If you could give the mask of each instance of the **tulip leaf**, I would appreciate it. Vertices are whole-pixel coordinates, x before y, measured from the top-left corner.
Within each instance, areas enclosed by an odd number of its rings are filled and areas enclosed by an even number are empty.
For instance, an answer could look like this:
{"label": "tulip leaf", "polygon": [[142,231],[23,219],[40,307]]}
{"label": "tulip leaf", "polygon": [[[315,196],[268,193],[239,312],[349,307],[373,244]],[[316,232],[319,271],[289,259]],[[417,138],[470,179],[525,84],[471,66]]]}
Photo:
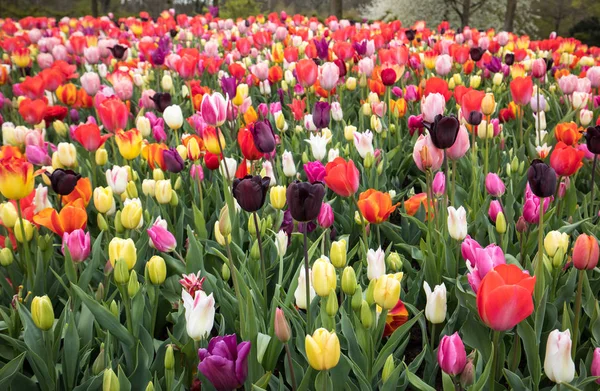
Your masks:
{"label": "tulip leaf", "polygon": [[131,384],[124,372],[121,366],[120,367],[119,365],[118,370],[119,391],[131,391]]}
{"label": "tulip leaf", "polygon": [[88,295],[80,288],[76,285],[72,285],[71,288],[73,292],[77,295],[88,308],[102,328],[107,330],[129,348],[133,348],[135,341],[133,337],[125,327],[118,322],[113,314],[107,309],[101,305]]}
{"label": "tulip leaf", "polygon": [[422,312],[420,312],[411,319],[394,331],[386,343],[380,351],[374,363],[372,373],[378,373],[383,367],[388,356],[393,353],[399,343],[402,339],[410,330],[417,321],[418,321],[422,314]]}
{"label": "tulip leaf", "polygon": [[[487,361],[486,365],[480,377],[478,378],[476,383],[472,386],[471,391],[478,391],[483,390],[488,382],[491,372],[492,367],[494,362],[493,357],[495,353],[493,344],[492,343],[490,357]],[[484,360],[482,354],[478,352],[479,356],[479,360]]]}
{"label": "tulip leaf", "polygon": [[272,372],[266,372],[264,375],[253,384],[253,388],[256,387],[260,388],[261,389],[265,389],[267,388],[272,375]]}
{"label": "tulip leaf", "polygon": [[312,383],[311,379],[313,378],[315,371],[311,366],[308,366],[308,368],[302,380],[298,386],[297,391],[304,391],[309,389],[309,387]]}
{"label": "tulip leaf", "polygon": [[389,376],[388,378],[383,384],[380,390],[381,391],[395,391],[397,388],[400,375],[404,368],[403,365],[397,365]]}
{"label": "tulip leaf", "polygon": [[12,360],[3,366],[0,370],[0,388],[8,390],[14,377],[21,369],[25,358],[26,352],[23,352]]}
{"label": "tulip leaf", "polygon": [[455,389],[453,381],[451,377],[446,373],[442,371],[442,379],[443,391],[454,391]]}
{"label": "tulip leaf", "polygon": [[415,388],[416,389],[422,391],[435,391],[435,389],[426,383],[408,369],[405,364],[404,364],[406,368],[405,371],[407,377],[409,381]]}
{"label": "tulip leaf", "polygon": [[530,389],[526,386],[518,375],[505,368],[504,369],[504,375],[512,390],[517,391],[526,391]]}
{"label": "tulip leaf", "polygon": [[78,284],[79,287],[84,288],[89,284],[92,279],[94,271],[96,271],[98,267],[101,263],[101,259],[103,258],[102,249],[102,242],[104,231],[101,231],[99,235],[95,238],[91,253],[92,255],[86,267],[84,267],[79,279]]}
{"label": "tulip leaf", "polygon": [[75,317],[72,311],[69,310],[67,325],[64,336],[64,342],[62,367],[67,389],[72,389],[75,384],[78,372],[77,365],[79,358],[80,340],[75,322]]}
{"label": "tulip leaf", "polygon": [[[200,239],[206,240],[208,237],[208,233],[206,228],[206,224],[204,216],[195,204],[192,204],[193,213],[194,219],[194,224],[196,233]],[[188,232],[188,238],[189,236],[189,230]]]}
{"label": "tulip leaf", "polygon": [[539,345],[536,341],[535,333],[531,326],[526,321],[522,321],[517,326],[517,332],[521,339],[522,340],[527,360],[527,364],[531,378],[535,387],[539,385],[541,374],[541,366],[539,354]]}
{"label": "tulip leaf", "polygon": [[344,307],[340,308],[341,320],[341,324],[342,332],[348,343],[348,353],[350,357],[363,372],[363,373],[367,371],[367,366],[366,357],[364,353],[357,342],[357,338],[352,325],[349,317],[346,313]]}

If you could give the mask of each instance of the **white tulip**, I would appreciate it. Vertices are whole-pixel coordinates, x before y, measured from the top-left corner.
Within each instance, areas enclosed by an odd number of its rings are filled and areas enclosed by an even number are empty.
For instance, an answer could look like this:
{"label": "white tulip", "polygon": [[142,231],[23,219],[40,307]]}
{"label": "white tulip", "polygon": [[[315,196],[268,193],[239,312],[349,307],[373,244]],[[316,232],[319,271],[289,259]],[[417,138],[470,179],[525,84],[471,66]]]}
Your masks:
{"label": "white tulip", "polygon": [[448,221],[447,219],[448,230],[451,237],[456,240],[461,241],[466,237],[467,233],[467,229],[466,210],[462,206],[457,209],[449,205],[448,210]]}
{"label": "white tulip", "polygon": [[423,285],[427,300],[425,310],[426,318],[433,324],[438,324],[444,322],[447,310],[447,305],[446,288],[444,283],[435,286],[433,292],[432,291],[428,283],[424,281]]}
{"label": "white tulip", "polygon": [[180,128],[183,124],[183,116],[182,111],[179,105],[171,105],[166,108],[163,113],[163,118],[165,122],[171,129],[176,130]]}
{"label": "white tulip", "polygon": [[182,297],[185,310],[186,330],[188,334],[194,341],[198,341],[208,336],[213,327],[215,312],[215,301],[212,293],[207,296],[205,292],[201,290],[196,290],[194,299],[186,290],[182,290]]}
{"label": "white tulip", "polygon": [[[301,309],[305,309],[305,311],[307,307],[306,298],[306,277],[305,268],[301,266],[298,278],[298,284],[294,294],[296,302],[296,306]],[[311,302],[316,295],[316,293],[312,285],[312,273],[310,268],[309,271],[309,278],[310,298]]]}
{"label": "white tulip", "polygon": [[547,377],[552,381],[558,384],[565,383],[569,383],[574,379],[575,371],[575,365],[571,357],[571,349],[572,343],[569,329],[561,333],[557,328],[549,334],[546,347],[546,352],[544,364],[544,371]]}
{"label": "white tulip", "polygon": [[367,255],[367,276],[369,280],[377,279],[386,273],[385,258],[385,252],[379,247],[376,251],[372,249],[369,249]]}

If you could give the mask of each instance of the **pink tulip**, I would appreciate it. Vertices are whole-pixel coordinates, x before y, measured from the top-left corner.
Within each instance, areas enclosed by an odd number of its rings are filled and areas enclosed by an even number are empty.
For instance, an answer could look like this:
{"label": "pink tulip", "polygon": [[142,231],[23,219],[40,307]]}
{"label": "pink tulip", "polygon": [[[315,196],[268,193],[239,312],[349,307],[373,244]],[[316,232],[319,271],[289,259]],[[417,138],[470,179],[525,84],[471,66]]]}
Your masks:
{"label": "pink tulip", "polygon": [[452,65],[452,58],[447,54],[442,54],[437,57],[435,64],[436,73],[441,76],[445,76],[446,75],[451,71]]}
{"label": "pink tulip", "polygon": [[51,67],[54,61],[54,60],[53,56],[49,53],[39,53],[37,57],[37,62],[41,69],[45,69]]}
{"label": "pink tulip", "polygon": [[474,252],[474,259],[467,260],[467,267],[469,270],[467,277],[469,284],[476,294],[482,281],[487,274],[497,266],[502,264],[506,264],[505,256],[500,247],[494,244],[492,244],[484,248],[477,248]]}
{"label": "pink tulip", "polygon": [[142,93],[139,103],[141,107],[145,108],[147,110],[152,110],[156,108],[155,104],[152,98],[156,92],[152,89],[145,89]]}
{"label": "pink tulip", "polygon": [[81,229],[77,229],[69,233],[65,232],[63,235],[62,248],[63,255],[65,253],[66,247],[69,251],[70,255],[73,262],[78,263],[83,262],[89,255],[91,250],[90,237],[90,232],[85,232]]}
{"label": "pink tulip", "polygon": [[201,164],[193,164],[190,169],[190,172],[191,178],[197,181],[202,181],[204,178],[204,174],[203,169]]}
{"label": "pink tulip", "polygon": [[497,216],[501,211],[502,213],[502,208],[500,202],[497,200],[492,200],[490,203],[489,209],[488,210],[488,214],[492,222],[495,223],[496,221]]}
{"label": "pink tulip", "polygon": [[576,90],[578,77],[575,75],[570,75],[564,76],[557,80],[560,88],[563,92],[564,94],[569,95],[570,95]]}
{"label": "pink tulip", "polygon": [[423,120],[427,122],[433,123],[436,116],[444,113],[446,101],[443,95],[439,93],[431,93],[421,101],[421,109],[423,116]]}
{"label": "pink tulip", "polygon": [[600,66],[594,66],[590,68],[589,68],[586,73],[586,77],[590,80],[592,88],[596,88],[600,87]]}
{"label": "pink tulip", "polygon": [[156,249],[162,252],[171,252],[176,248],[177,244],[176,240],[172,233],[167,229],[167,225],[166,221],[158,217],[152,227],[147,230],[149,238],[149,243],[151,247]]}
{"label": "pink tulip", "polygon": [[326,62],[320,67],[319,72],[319,82],[321,87],[327,91],[331,91],[336,86],[339,79],[339,68],[335,63],[331,62]]}
{"label": "pink tulip", "polygon": [[542,58],[538,58],[532,62],[532,76],[536,78],[541,78],[545,76],[547,68],[545,60]]}
{"label": "pink tulip", "polygon": [[[597,377],[600,376],[600,347],[594,349],[593,358],[590,371],[590,374]],[[599,379],[595,381],[597,382],[596,383],[600,384],[600,379]]]}
{"label": "pink tulip", "polygon": [[[525,201],[523,205],[523,216],[526,221],[531,224],[538,224],[539,220],[540,206],[540,201],[539,197],[535,196],[532,192],[528,184],[527,183],[525,193]],[[554,197],[545,197],[544,200],[544,211],[546,212],[551,202]]]}
{"label": "pink tulip", "polygon": [[501,197],[504,193],[506,188],[503,182],[497,174],[493,173],[488,173],[485,179],[485,186],[488,193],[489,194],[494,197]]}
{"label": "pink tulip", "polygon": [[457,160],[464,156],[469,149],[470,145],[469,135],[468,131],[464,125],[461,125],[455,142],[452,147],[451,147],[446,150],[447,156],[450,160]]}
{"label": "pink tulip", "polygon": [[436,173],[436,174],[433,181],[432,187],[434,195],[438,197],[442,196],[445,192],[445,179],[446,181],[445,174],[441,171],[440,171]]}
{"label": "pink tulip", "polygon": [[442,338],[439,345],[437,357],[440,368],[446,373],[452,375],[458,375],[464,370],[467,360],[465,347],[457,331],[455,333],[450,336],[447,335]]}
{"label": "pink tulip", "polygon": [[82,75],[80,79],[82,87],[86,92],[89,96],[95,96],[99,89],[101,84],[100,79],[98,74],[94,72],[87,72]]}
{"label": "pink tulip", "polygon": [[441,167],[443,160],[443,151],[434,146],[429,134],[425,135],[420,135],[413,149],[413,158],[419,170],[424,171],[429,170],[436,171]]}
{"label": "pink tulip", "polygon": [[413,85],[408,85],[406,88],[405,99],[410,102],[413,102],[417,100],[419,95],[417,87]]}
{"label": "pink tulip", "polygon": [[84,57],[88,64],[95,64],[99,62],[100,58],[100,50],[97,46],[94,46],[90,47],[84,48],[84,52],[83,50]]}
{"label": "pink tulip", "polygon": [[319,225],[323,228],[328,228],[332,226],[334,221],[334,214],[332,208],[330,204],[324,202],[321,207],[320,212],[317,219]]}
{"label": "pink tulip", "polygon": [[208,125],[213,126],[221,126],[225,122],[227,109],[227,102],[221,93],[217,92],[212,93],[214,94],[204,94],[201,105],[201,113],[203,118]]}
{"label": "pink tulip", "polygon": [[465,239],[463,241],[461,245],[461,251],[462,257],[466,260],[474,260],[475,258],[475,253],[476,249],[481,248],[481,246],[477,241],[473,239],[468,235],[467,235]]}

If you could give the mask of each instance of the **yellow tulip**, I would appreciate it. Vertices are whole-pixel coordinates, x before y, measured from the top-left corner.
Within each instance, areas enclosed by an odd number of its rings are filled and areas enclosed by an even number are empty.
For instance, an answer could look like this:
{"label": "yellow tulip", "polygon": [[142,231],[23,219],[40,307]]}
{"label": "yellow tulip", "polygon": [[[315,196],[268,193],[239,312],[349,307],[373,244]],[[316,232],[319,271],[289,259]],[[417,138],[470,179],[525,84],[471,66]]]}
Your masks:
{"label": "yellow tulip", "polygon": [[308,361],[312,368],[316,370],[328,370],[335,367],[339,361],[341,353],[339,340],[335,332],[330,332],[323,328],[319,328],[314,332],[312,336],[307,335],[305,339],[305,349]]}
{"label": "yellow tulip", "polygon": [[41,330],[46,331],[51,329],[53,325],[54,321],[54,313],[51,301],[47,295],[39,297],[39,296],[34,297],[31,304],[31,315],[35,325]]}
{"label": "yellow tulip", "polygon": [[331,247],[330,253],[331,263],[337,268],[341,268],[346,265],[347,255],[347,244],[346,240],[342,239],[342,240],[332,242]]}
{"label": "yellow tulip", "polygon": [[332,289],[335,290],[337,285],[336,275],[334,266],[329,261],[326,257],[320,257],[314,264],[312,270],[312,281],[315,292],[321,297],[327,297]]}
{"label": "yellow tulip", "polygon": [[[383,275],[377,279],[374,287],[373,296],[375,303],[384,309],[388,310],[393,308],[398,302],[400,295],[400,282],[398,277],[402,278],[400,272],[395,275]],[[400,274],[400,276],[396,275]]]}
{"label": "yellow tulip", "polygon": [[133,268],[137,260],[137,252],[134,241],[131,238],[125,239],[114,237],[109,244],[109,261],[114,268],[115,262],[119,259],[124,260],[127,264],[129,271]]}
{"label": "yellow tulip", "polygon": [[284,186],[275,186],[271,189],[270,194],[270,200],[271,204],[275,209],[280,210],[285,206],[286,200],[286,187]]}

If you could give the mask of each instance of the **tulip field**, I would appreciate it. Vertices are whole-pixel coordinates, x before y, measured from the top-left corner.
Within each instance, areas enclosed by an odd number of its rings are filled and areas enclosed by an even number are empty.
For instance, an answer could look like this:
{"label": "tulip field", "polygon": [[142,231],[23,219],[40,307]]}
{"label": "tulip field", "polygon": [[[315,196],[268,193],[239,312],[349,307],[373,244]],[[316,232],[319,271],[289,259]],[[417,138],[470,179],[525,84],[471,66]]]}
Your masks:
{"label": "tulip field", "polygon": [[600,48],[555,35],[540,39],[492,29],[486,31],[443,24],[337,20],[279,13],[223,20],[213,8],[209,14],[189,15],[165,11],[155,19],[143,11],[139,16],[0,19],[0,390],[293,390],[458,390],[598,390],[600,386],[600,223]]}

